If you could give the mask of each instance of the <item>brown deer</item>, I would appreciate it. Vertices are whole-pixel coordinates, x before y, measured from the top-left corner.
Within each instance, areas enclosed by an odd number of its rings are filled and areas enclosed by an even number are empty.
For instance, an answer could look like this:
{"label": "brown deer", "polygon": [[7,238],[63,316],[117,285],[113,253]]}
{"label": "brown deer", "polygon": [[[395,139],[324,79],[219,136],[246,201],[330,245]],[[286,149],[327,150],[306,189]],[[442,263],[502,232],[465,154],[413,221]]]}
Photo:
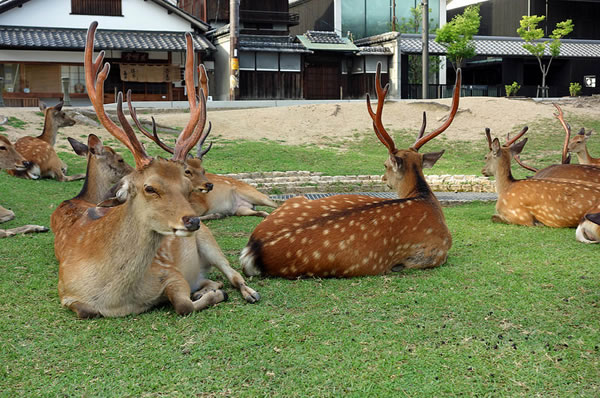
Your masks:
{"label": "brown deer", "polygon": [[578,137],[571,138],[571,127],[564,119],[564,115],[562,110],[558,104],[554,104],[558,112],[554,115],[560,122],[565,132],[565,137],[562,152],[561,163],[552,165],[540,170],[530,166],[522,162],[518,154],[514,155],[515,161],[522,167],[535,173],[532,178],[539,179],[557,179],[588,184],[600,184],[600,168],[591,165],[581,164],[570,164],[571,142]]}
{"label": "brown deer", "polygon": [[551,179],[537,179],[517,180],[512,176],[510,163],[513,156],[520,154],[527,140],[526,138],[517,142],[528,129],[523,129],[520,134],[501,145],[497,138],[491,139],[490,129],[486,128],[486,135],[490,151],[485,157],[486,163],[481,172],[486,176],[494,176],[496,180],[496,189],[498,193],[498,200],[496,206],[496,213],[491,219],[496,222],[524,225],[544,225],[552,227],[575,227],[587,210],[600,200],[600,186],[597,186]]}
{"label": "brown deer", "polygon": [[580,221],[578,226],[576,230],[576,239],[583,243],[591,244],[600,242],[600,206],[596,205],[588,211]]}
{"label": "brown deer", "polygon": [[389,86],[382,89],[379,63],[376,74],[377,109],[374,113],[367,94],[367,109],[373,121],[375,133],[388,150],[389,156],[385,163],[385,172],[383,179],[390,188],[395,189],[400,199],[389,200],[359,195],[340,195],[314,200],[298,197],[288,200],[258,225],[252,234],[240,257],[245,275],[258,275],[263,274],[288,278],[295,278],[300,276],[347,277],[382,274],[407,268],[431,268],[443,264],[446,260],[452,241],[440,204],[425,180],[422,169],[433,166],[444,152],[422,154],[417,151],[426,143],[447,129],[458,110],[462,72],[458,70],[449,117],[441,127],[423,137],[425,119],[416,142],[409,149],[397,149],[392,139],[386,131],[381,120],[384,103]]}
{"label": "brown deer", "polygon": [[589,153],[587,147],[587,141],[592,134],[592,130],[587,131],[586,133],[585,128],[581,128],[577,135],[576,135],[569,141],[568,148],[569,151],[576,154],[579,164],[586,165],[593,165],[600,166],[600,158],[593,158]]}
{"label": "brown deer", "polygon": [[53,147],[55,143],[58,130],[60,127],[71,126],[75,124],[75,120],[71,119],[62,109],[63,103],[61,100],[58,104],[52,107],[48,107],[43,103],[40,104],[40,108],[44,113],[44,125],[42,134],[38,137],[26,136],[19,139],[14,144],[16,149],[27,160],[32,164],[25,170],[8,170],[9,174],[19,177],[28,179],[49,178],[57,179],[59,181],[73,181],[85,178],[85,174],[80,174],[72,176],[66,176],[67,166],[57,155]]}
{"label": "brown deer", "polygon": [[[206,119],[205,96],[200,92],[200,104],[190,112],[190,119],[178,138],[172,160],[149,157],[122,112],[122,94],[118,95],[117,112],[122,128],[111,121],[104,109],[104,84],[110,69],[108,62],[103,65],[104,51],[93,61],[94,37],[98,22],[92,22],[88,30],[84,58],[84,63],[87,91],[101,124],[134,154],[136,170],[122,179],[113,202],[116,206],[102,207],[77,199],[64,201],[52,214],[51,222],[55,237],[55,254],[59,261],[59,280],[58,287],[61,303],[75,312],[81,318],[100,316],[122,316],[143,312],[159,302],[169,299],[178,314],[186,314],[203,309],[226,299],[224,291],[211,289],[216,283],[204,279],[201,269],[175,267],[153,261],[166,236],[190,237],[201,227],[188,199],[193,187],[185,175],[184,159],[199,139]],[[193,46],[190,34],[186,34],[188,64],[193,63]],[[203,288],[199,294],[190,299],[192,291]],[[189,94],[195,97],[195,90]]]}
{"label": "brown deer", "polygon": [[[268,216],[268,212],[255,210],[255,206],[264,206],[276,208],[277,204],[266,195],[260,192],[252,186],[234,178],[205,172],[203,165],[203,156],[212,148],[212,142],[208,148],[203,150],[202,146],[210,131],[210,121],[209,128],[199,141],[196,157],[188,157],[186,160],[188,175],[194,186],[205,183],[207,179],[213,187],[207,192],[193,192],[190,201],[202,221],[220,219],[229,216],[257,216],[264,217]],[[154,119],[152,120],[153,132],[147,131],[137,118],[135,108],[130,107],[130,114],[139,130],[156,143],[164,150],[172,154],[174,150],[158,138]]]}
{"label": "brown deer", "polygon": [[69,137],[68,140],[77,155],[87,158],[87,166],[84,184],[80,192],[74,199],[82,200],[90,203],[97,204],[105,200],[110,193],[112,188],[124,177],[136,170],[125,162],[121,155],[108,146],[104,146],[99,138],[93,134],[88,135],[88,145],[84,144],[75,139]]}
{"label": "brown deer", "polygon": [[[24,170],[29,166],[29,162],[24,159],[16,150],[9,140],[4,136],[0,134],[0,169],[11,169]],[[37,225],[26,225],[10,229],[0,229],[0,238],[10,237],[19,234],[38,232],[45,232],[49,230],[46,227]],[[11,220],[15,218],[14,212],[5,208],[0,205],[0,224]]]}

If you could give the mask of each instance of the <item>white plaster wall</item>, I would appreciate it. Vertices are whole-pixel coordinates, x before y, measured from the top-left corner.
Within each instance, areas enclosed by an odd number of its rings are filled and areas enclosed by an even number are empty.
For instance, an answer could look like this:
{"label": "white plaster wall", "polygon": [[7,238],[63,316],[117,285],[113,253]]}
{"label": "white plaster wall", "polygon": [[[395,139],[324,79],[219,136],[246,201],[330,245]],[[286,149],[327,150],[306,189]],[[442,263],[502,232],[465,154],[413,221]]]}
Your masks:
{"label": "white plaster wall", "polygon": [[215,59],[214,82],[215,80],[214,89],[211,93],[213,100],[229,100],[229,62],[230,44],[229,37],[225,40],[219,40],[216,46],[217,50],[214,55]]}
{"label": "white plaster wall", "polygon": [[53,51],[5,50],[0,50],[0,59],[2,63],[21,62],[46,62],[69,63],[79,63],[83,64],[83,51],[75,51],[71,52],[67,51]]}
{"label": "white plaster wall", "polygon": [[122,0],[122,10],[123,16],[71,15],[71,2],[67,0],[32,0],[22,5],[0,14],[0,25],[20,26],[55,27],[86,29],[93,20],[99,21],[99,29],[139,30],[158,31],[191,31],[191,23],[173,14],[168,14],[168,10],[150,1],[138,0]]}

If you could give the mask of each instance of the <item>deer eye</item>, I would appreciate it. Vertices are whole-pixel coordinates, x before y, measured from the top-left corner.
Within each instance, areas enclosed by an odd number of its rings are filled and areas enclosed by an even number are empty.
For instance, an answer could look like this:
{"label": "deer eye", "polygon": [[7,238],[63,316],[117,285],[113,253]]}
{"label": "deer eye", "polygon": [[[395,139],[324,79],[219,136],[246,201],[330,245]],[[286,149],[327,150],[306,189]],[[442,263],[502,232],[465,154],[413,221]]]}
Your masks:
{"label": "deer eye", "polygon": [[158,194],[158,193],[152,186],[148,185],[144,187],[145,192],[151,194]]}
{"label": "deer eye", "polygon": [[120,163],[124,163],[124,160],[123,159],[119,159],[118,162]]}
{"label": "deer eye", "polygon": [[192,174],[192,172],[188,169],[186,169],[184,173],[186,174],[184,175],[191,176]]}
{"label": "deer eye", "polygon": [[0,146],[0,150],[6,150],[6,147],[4,146]]}

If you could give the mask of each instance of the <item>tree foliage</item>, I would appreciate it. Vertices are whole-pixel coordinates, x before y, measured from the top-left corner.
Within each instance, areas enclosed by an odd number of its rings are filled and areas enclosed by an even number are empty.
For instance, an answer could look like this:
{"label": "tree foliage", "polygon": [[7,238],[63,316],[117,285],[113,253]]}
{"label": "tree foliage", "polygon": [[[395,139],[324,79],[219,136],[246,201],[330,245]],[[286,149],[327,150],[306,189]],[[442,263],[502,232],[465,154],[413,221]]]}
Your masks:
{"label": "tree foliage", "polygon": [[442,45],[446,48],[448,58],[452,61],[454,67],[459,68],[464,60],[475,56],[475,46],[472,37],[478,33],[480,25],[480,5],[474,5],[466,8],[463,14],[457,15],[449,22],[436,31],[436,42]]}
{"label": "tree foliage", "polygon": [[[571,19],[564,20],[558,23],[550,36],[550,39],[542,40],[544,36],[544,30],[537,25],[544,20],[545,16],[531,15],[533,16],[523,16],[520,22],[520,26],[516,31],[524,41],[523,48],[528,51],[537,58],[542,74],[542,87],[545,87],[546,78],[553,58],[560,54],[561,43],[561,39],[573,31],[574,26]],[[542,63],[542,57],[544,57],[547,47],[550,55],[550,58],[547,64]]]}

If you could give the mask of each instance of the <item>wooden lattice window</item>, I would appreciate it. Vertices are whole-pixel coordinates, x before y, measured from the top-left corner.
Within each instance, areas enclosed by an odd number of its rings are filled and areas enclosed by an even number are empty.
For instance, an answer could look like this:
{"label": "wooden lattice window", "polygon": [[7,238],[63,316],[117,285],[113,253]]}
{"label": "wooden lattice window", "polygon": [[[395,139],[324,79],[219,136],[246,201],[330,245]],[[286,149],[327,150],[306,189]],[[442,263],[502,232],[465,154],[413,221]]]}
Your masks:
{"label": "wooden lattice window", "polygon": [[90,15],[117,16],[122,16],[121,0],[71,0],[71,14]]}

